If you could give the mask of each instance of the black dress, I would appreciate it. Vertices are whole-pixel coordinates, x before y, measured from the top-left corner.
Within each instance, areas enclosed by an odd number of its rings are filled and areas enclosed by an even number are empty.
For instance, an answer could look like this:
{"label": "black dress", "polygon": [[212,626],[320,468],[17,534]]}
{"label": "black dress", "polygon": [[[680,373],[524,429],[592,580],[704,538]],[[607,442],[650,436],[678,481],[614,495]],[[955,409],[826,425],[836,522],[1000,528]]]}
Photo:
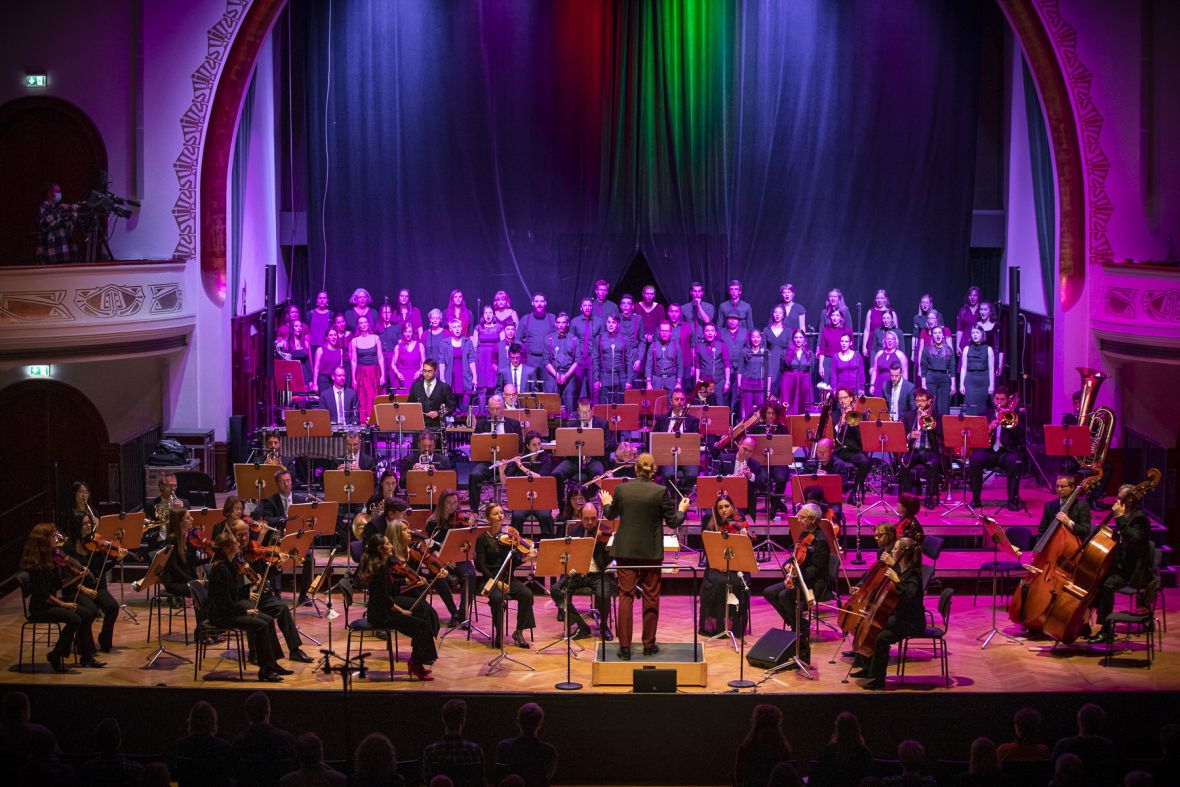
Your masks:
{"label": "black dress", "polygon": [[[736,571],[725,572],[725,566],[711,566],[706,570],[701,587],[698,632],[704,636],[714,636],[728,630],[738,634],[744,631],[749,609],[749,574]],[[732,518],[721,527],[712,529],[724,529],[731,533],[736,533],[745,527],[745,521],[739,518]],[[737,606],[727,603],[729,591],[733,593],[738,602]]]}
{"label": "black dress", "polygon": [[388,568],[383,567],[368,578],[369,595],[366,617],[371,625],[381,628],[389,628],[411,637],[412,659],[416,664],[432,664],[438,657],[433,635],[437,628],[437,614],[433,614],[434,626],[429,622],[429,615],[434,610],[424,603],[419,604],[409,616],[394,610],[394,603],[408,611],[414,604],[414,599],[402,594],[405,579],[392,573]]}
{"label": "black dress", "polygon": [[247,633],[251,650],[257,654],[259,665],[265,667],[276,663],[277,655],[272,647],[273,640],[267,629],[273,630],[274,619],[265,613],[247,614],[252,607],[248,599],[248,589],[238,571],[224,560],[217,560],[210,570],[208,577],[209,608],[207,612],[209,622],[218,627],[242,629]]}
{"label": "black dress", "polygon": [[[518,602],[517,619],[514,631],[536,628],[533,608],[533,593],[522,581],[513,577],[513,572],[523,562],[524,556],[517,550],[512,550],[511,562],[501,578],[505,581],[510,581],[508,597]],[[476,553],[475,562],[482,584],[496,576],[509,553],[509,547],[502,544],[487,531],[476,542]],[[497,586],[489,592],[488,597],[493,615],[496,639],[500,639],[505,603],[505,593]]]}

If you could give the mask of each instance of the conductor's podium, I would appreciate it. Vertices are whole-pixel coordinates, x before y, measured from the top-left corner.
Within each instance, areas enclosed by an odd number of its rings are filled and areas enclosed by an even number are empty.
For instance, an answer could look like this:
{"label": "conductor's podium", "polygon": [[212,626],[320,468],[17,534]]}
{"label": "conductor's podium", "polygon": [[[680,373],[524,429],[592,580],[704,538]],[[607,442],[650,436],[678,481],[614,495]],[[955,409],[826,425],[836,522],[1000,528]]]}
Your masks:
{"label": "conductor's podium", "polygon": [[617,642],[603,642],[599,640],[596,644],[595,658],[592,667],[592,686],[632,686],[635,671],[647,668],[676,669],[677,686],[707,686],[707,664],[704,659],[704,642],[659,642],[660,653],[650,656],[644,656],[642,643],[637,641],[632,644],[632,660],[620,660],[617,656]]}

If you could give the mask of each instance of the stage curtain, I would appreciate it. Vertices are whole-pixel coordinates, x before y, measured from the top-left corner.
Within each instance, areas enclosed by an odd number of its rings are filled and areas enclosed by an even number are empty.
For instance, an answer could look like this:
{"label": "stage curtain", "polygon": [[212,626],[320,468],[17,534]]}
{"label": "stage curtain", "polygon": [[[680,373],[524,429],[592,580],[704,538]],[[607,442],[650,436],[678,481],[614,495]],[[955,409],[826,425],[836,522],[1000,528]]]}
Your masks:
{"label": "stage curtain", "polygon": [[979,55],[978,5],[937,0],[895,0],[887,4],[826,0],[664,0],[553,0],[304,2],[296,3],[306,37],[305,79],[309,246],[312,284],[324,281],[339,305],[353,286],[366,285],[379,301],[408,285],[418,306],[441,306],[453,285],[463,288],[470,306],[505,288],[520,312],[534,289],[547,293],[551,310],[572,309],[598,276],[616,282],[636,251],[644,251],[662,291],[683,302],[691,279],[704,280],[711,300],[723,299],[726,280],[741,278],[761,324],[783,281],[796,283],[800,301],[814,314],[828,288],[839,285],[852,305],[885,286],[901,314],[912,314],[921,291],[932,290],[945,311],[965,291],[975,153]]}
{"label": "stage curtain", "polygon": [[1052,154],[1036,86],[1026,63],[1022,60],[1022,64],[1033,190],[1036,218],[1040,268],[1043,287],[1046,316],[1053,317],[1058,289],[1055,282],[1055,250],[1056,244],[1055,181]]}

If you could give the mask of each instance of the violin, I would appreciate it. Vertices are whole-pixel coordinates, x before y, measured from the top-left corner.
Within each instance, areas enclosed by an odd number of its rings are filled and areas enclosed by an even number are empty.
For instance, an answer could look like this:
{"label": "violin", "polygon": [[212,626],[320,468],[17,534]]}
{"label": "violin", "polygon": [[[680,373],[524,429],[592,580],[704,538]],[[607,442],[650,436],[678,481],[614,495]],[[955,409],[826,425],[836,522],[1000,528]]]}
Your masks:
{"label": "violin", "polygon": [[740,517],[733,517],[716,527],[717,531],[725,532],[734,535],[748,535],[748,526],[745,520]]}
{"label": "violin", "polygon": [[[77,582],[83,582],[88,578],[92,576],[88,568],[73,558],[69,556],[58,546],[52,548],[51,557],[54,566],[60,569],[64,568],[71,574],[71,578],[62,583],[63,589]],[[97,595],[96,591],[83,584],[78,588],[92,599]]]}
{"label": "violin", "polygon": [[389,560],[388,567],[391,581],[395,583],[400,579],[404,581],[402,592],[410,591],[427,584],[426,580],[411,568],[407,562],[399,559],[395,556],[391,556]]}
{"label": "violin", "polygon": [[616,528],[616,524],[606,521],[600,521],[596,529],[595,535],[598,543],[608,544],[615,532]]}
{"label": "violin", "polygon": [[241,576],[245,577],[251,584],[257,584],[259,581],[259,575],[252,569],[241,551],[239,551],[234,557],[232,561],[233,566]]}
{"label": "violin", "polygon": [[420,570],[424,568],[432,575],[445,575],[456,567],[451,563],[443,563],[433,550],[437,542],[422,533],[411,531],[410,542],[408,549],[408,557],[417,564]]}
{"label": "violin", "polygon": [[[809,550],[815,539],[815,532],[807,532],[802,534],[795,549],[795,556],[796,570],[802,570],[802,565],[806,561]],[[785,584],[787,589],[793,589],[795,573],[790,571],[785,579]]]}
{"label": "violin", "polygon": [[125,549],[109,540],[100,534],[94,532],[89,536],[85,542],[85,547],[87,551],[94,552],[104,552],[118,560],[122,560],[128,556],[129,550]]}
{"label": "violin", "polygon": [[186,531],[185,538],[188,546],[193,549],[194,555],[199,562],[207,562],[210,558],[210,556],[216,549],[214,542],[205,535],[204,526],[198,525]]}
{"label": "violin", "polygon": [[535,549],[535,544],[532,540],[522,537],[518,530],[511,526],[505,526],[503,529],[495,538],[500,544],[507,546],[524,555],[531,555]]}

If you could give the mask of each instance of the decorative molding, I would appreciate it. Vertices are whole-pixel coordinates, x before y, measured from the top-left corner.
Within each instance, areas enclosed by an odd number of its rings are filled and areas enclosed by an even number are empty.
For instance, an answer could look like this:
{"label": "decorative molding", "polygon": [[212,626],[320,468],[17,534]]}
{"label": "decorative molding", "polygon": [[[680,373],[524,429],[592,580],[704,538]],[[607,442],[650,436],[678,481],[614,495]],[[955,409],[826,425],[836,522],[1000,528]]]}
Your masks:
{"label": "decorative molding", "polygon": [[1168,288],[1169,289],[1144,290],[1142,298],[1145,316],[1159,322],[1167,322],[1180,323],[1180,289]]}
{"label": "decorative molding", "polygon": [[1093,75],[1081,60],[1078,51],[1077,30],[1063,18],[1060,8],[1060,0],[1034,0],[1057,54],[1075,111],[1075,121],[1083,152],[1085,172],[1086,208],[1088,228],[1088,263],[1103,263],[1113,260],[1113,252],[1107,234],[1107,228],[1113,212],[1113,205],[1105,186],[1111,163],[1102,149],[1100,139],[1104,120],[1092,101],[1091,90]]}
{"label": "decorative molding", "polygon": [[176,260],[190,260],[195,256],[196,248],[198,205],[197,194],[201,144],[206,124],[206,116],[215,94],[218,76],[228,50],[252,0],[226,0],[226,8],[222,16],[206,33],[207,45],[205,59],[192,75],[193,100],[180,119],[183,140],[181,150],[172,166],[178,180],[179,190],[172,212],[178,227],[178,241],[171,257]]}
{"label": "decorative molding", "polygon": [[52,291],[0,293],[0,322],[51,321],[71,321],[75,318],[65,300],[67,290]]}
{"label": "decorative molding", "polygon": [[80,289],[75,292],[74,303],[86,315],[99,318],[128,317],[138,312],[142,307],[144,300],[143,287],[138,285],[105,284],[94,288]]}
{"label": "decorative molding", "polygon": [[159,285],[150,285],[152,302],[150,308],[150,314],[163,314],[182,311],[183,305],[182,288],[176,284],[163,284]]}
{"label": "decorative molding", "polygon": [[1129,288],[1112,287],[1107,290],[1105,300],[1105,312],[1110,315],[1126,319],[1135,319],[1137,311],[1135,302],[1137,293],[1137,289]]}
{"label": "decorative molding", "polygon": [[1155,323],[1169,327],[1180,322],[1180,288],[1168,287],[1163,289],[1108,286],[1103,296],[1103,309],[1106,315],[1123,320],[1137,321],[1143,323]]}
{"label": "decorative molding", "polygon": [[168,282],[146,285],[149,295],[145,295],[145,286],[110,283],[92,287],[51,291],[16,291],[0,292],[0,324],[48,322],[75,322],[92,323],[122,320],[139,315],[146,310],[147,314],[158,315],[179,314],[183,309],[183,289],[181,283]]}

